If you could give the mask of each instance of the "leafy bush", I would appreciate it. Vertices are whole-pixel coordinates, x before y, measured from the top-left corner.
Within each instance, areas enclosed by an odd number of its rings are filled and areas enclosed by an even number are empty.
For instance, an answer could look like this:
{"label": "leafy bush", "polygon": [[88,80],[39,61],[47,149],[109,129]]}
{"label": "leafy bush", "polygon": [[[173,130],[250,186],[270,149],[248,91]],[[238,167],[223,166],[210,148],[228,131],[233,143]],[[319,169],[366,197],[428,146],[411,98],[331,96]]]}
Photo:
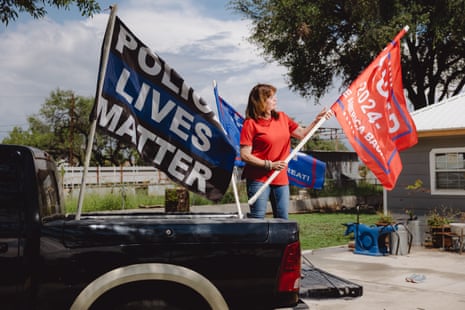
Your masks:
{"label": "leafy bush", "polygon": [[430,226],[441,226],[449,224],[456,216],[459,212],[449,207],[443,206],[439,207],[441,208],[435,208],[428,212],[427,217],[427,224]]}

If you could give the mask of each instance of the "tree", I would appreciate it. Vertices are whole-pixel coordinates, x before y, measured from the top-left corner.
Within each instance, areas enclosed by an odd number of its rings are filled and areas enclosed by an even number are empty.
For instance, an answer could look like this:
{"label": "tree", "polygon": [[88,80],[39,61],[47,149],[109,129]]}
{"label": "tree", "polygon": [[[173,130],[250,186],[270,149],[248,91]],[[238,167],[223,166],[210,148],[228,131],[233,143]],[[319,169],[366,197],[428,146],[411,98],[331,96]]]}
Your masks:
{"label": "tree", "polygon": [[[94,103],[94,98],[76,96],[74,92],[57,89],[51,93],[42,106],[39,113],[28,117],[29,127],[26,131],[16,126],[2,142],[6,144],[18,144],[34,146],[49,152],[56,161],[65,160],[71,165],[84,165],[85,153],[88,143],[88,134],[90,125],[89,116]],[[139,158],[133,149],[111,137],[97,133],[93,145],[91,164],[102,166],[114,165],[118,166],[128,161],[140,164]]]}
{"label": "tree", "polygon": [[291,89],[308,98],[313,97],[318,100],[328,91],[336,77],[342,80],[342,87],[347,87],[401,29],[407,24],[411,29],[403,39],[402,59],[403,83],[409,100],[416,110],[420,108],[459,93],[465,85],[465,1],[459,0],[418,1],[402,0],[371,1],[341,0],[233,0],[230,3],[233,10],[243,15],[252,21],[252,33],[249,39],[260,47],[268,60],[275,60],[288,68],[289,85]]}
{"label": "tree", "polygon": [[77,6],[82,16],[91,16],[96,13],[100,12],[101,9],[97,0],[26,0],[20,1],[0,0],[0,19],[3,24],[8,25],[10,21],[13,21],[17,19],[20,13],[25,12],[32,16],[34,19],[42,18],[47,15],[46,5],[60,9],[68,10],[73,3]]}

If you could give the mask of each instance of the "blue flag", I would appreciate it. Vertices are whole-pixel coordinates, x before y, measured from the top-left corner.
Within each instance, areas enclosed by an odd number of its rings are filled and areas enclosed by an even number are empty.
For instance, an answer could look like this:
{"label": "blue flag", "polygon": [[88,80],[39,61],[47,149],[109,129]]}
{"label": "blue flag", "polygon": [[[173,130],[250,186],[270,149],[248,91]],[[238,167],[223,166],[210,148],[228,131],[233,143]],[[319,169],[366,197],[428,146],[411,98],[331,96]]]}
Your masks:
{"label": "blue flag", "polygon": [[109,39],[108,57],[102,59],[99,74],[102,78],[101,93],[96,96],[96,100],[91,117],[97,121],[97,126],[108,134],[125,143],[133,145],[145,161],[154,165],[164,172],[174,181],[194,192],[200,194],[213,201],[220,200],[228,188],[234,166],[235,150],[214,113],[210,108],[171,66],[139,40],[120,19],[116,16]]}
{"label": "blue flag", "polygon": [[290,185],[306,188],[322,189],[324,184],[325,179],[325,175],[326,165],[325,163],[307,154],[301,152],[297,152],[297,155],[293,158],[292,158],[288,164],[288,176]]}
{"label": "blue flag", "polygon": [[230,139],[236,150],[235,165],[242,168],[245,164],[241,159],[240,154],[240,135],[243,125],[244,120],[242,116],[221,97],[220,97],[218,93],[217,86],[215,86],[214,91],[220,123],[221,123],[227,135]]}
{"label": "blue flag", "polygon": [[[322,189],[324,184],[325,176],[326,164],[305,153],[298,152],[296,156],[289,161],[288,166],[288,176],[290,185],[306,188]],[[236,156],[235,165],[241,167],[246,164],[240,160],[240,133],[243,126],[244,118],[218,94],[217,86],[215,86],[214,91],[220,122],[226,132],[227,136],[231,139],[231,143],[235,146],[236,152]]]}

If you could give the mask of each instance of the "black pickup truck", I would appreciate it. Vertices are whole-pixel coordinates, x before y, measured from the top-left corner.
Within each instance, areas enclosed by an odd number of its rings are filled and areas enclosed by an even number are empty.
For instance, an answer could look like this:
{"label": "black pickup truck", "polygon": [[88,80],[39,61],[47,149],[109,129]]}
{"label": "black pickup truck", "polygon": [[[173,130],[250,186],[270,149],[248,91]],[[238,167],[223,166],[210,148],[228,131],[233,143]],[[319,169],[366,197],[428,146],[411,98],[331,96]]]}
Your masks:
{"label": "black pickup truck", "polygon": [[74,214],[65,214],[59,178],[55,164],[46,152],[31,147],[0,145],[0,309],[245,309],[272,309],[280,307],[295,307],[298,303],[301,272],[301,256],[297,222],[277,219],[241,219],[233,214],[140,212],[85,213],[77,220]]}

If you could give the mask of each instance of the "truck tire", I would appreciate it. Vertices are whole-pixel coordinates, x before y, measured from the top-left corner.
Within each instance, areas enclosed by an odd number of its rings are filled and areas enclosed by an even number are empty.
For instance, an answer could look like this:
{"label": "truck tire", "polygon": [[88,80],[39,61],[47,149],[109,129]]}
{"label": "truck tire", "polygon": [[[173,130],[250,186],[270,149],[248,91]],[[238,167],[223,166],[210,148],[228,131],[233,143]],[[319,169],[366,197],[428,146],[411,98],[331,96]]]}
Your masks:
{"label": "truck tire", "polygon": [[[139,296],[131,294],[125,296],[129,297],[123,299],[127,306],[126,309],[130,308],[132,304],[138,307],[143,303],[149,306],[153,309],[172,309],[183,305],[177,301],[182,301],[184,297],[180,294],[190,291],[189,296],[197,295],[200,299],[196,298],[198,303],[200,301],[212,309],[217,310],[227,310],[228,307],[223,297],[217,288],[206,278],[193,270],[180,266],[168,264],[163,264],[149,263],[147,264],[138,264],[121,267],[108,272],[104,274],[87,285],[85,289],[78,295],[70,309],[73,310],[80,310],[93,308],[94,303],[97,306],[101,301],[104,305],[107,301],[112,299],[108,298],[102,302],[105,297],[111,295],[111,290],[122,290],[129,292],[128,288],[132,289],[138,285],[145,282],[148,286],[162,283],[174,285],[179,293],[177,300],[164,295],[159,298],[157,294],[157,290],[153,290],[153,296],[145,296],[146,294]],[[115,294],[112,296],[123,296],[120,294]],[[173,306],[172,302],[178,304]]]}
{"label": "truck tire", "polygon": [[183,310],[187,309],[206,310],[213,310],[204,298],[192,289],[181,284],[167,281],[153,280],[145,280],[121,285],[108,291],[98,298],[91,306],[88,310],[105,310],[109,309],[116,310],[143,310],[147,309],[166,310]]}

